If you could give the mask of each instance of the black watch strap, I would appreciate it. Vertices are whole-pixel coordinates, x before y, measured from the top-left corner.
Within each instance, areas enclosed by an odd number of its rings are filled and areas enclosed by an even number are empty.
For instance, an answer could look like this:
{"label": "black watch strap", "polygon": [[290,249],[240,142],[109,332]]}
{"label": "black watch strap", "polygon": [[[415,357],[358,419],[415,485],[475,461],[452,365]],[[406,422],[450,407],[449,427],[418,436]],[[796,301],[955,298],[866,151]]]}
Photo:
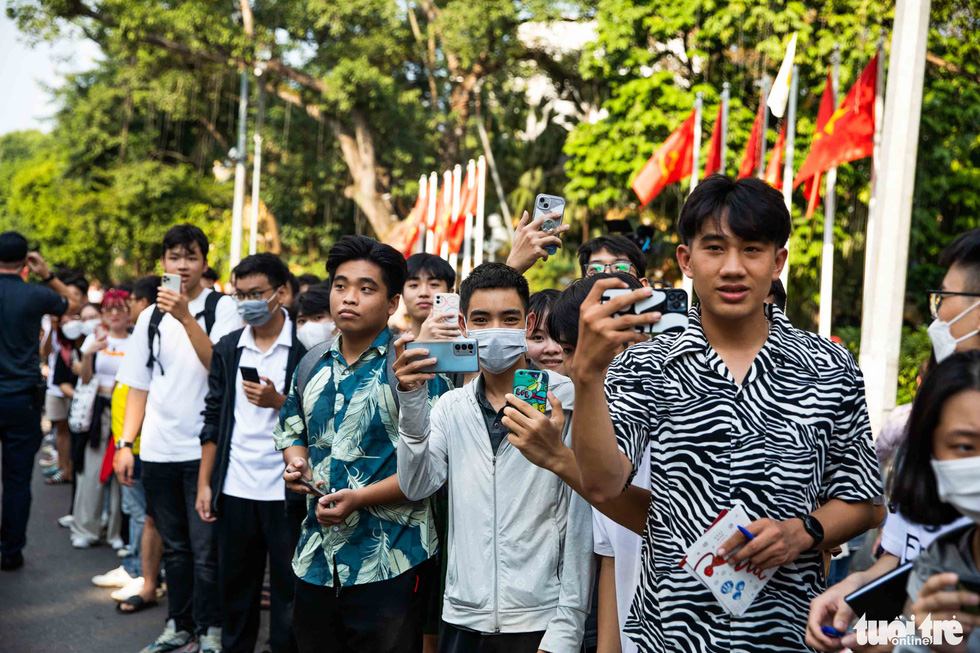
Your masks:
{"label": "black watch strap", "polygon": [[48,284],[54,279],[54,275],[52,274],[48,274],[50,275],[46,278],[41,278],[42,283],[47,284]]}
{"label": "black watch strap", "polygon": [[812,515],[808,514],[800,518],[802,519],[804,529],[814,540],[809,550],[813,550],[821,544],[824,539],[824,530],[822,524]]}
{"label": "black watch strap", "polygon": [[120,444],[120,448],[126,448],[133,449],[135,443],[131,442],[121,442]]}

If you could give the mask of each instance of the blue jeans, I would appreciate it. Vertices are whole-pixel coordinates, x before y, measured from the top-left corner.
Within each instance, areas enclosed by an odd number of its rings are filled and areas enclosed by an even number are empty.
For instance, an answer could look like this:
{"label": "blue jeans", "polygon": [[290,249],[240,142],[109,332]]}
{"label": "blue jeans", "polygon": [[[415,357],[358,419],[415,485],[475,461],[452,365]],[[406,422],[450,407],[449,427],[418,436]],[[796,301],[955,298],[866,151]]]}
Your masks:
{"label": "blue jeans", "polygon": [[26,533],[31,503],[31,480],[35,456],[42,440],[41,421],[41,407],[33,391],[14,394],[0,395],[0,439],[2,454],[0,469],[2,473],[2,516],[0,520],[0,553],[7,555],[19,553],[26,545]]}
{"label": "blue jeans", "polygon": [[136,578],[142,576],[141,555],[141,541],[146,515],[146,499],[145,490],[140,480],[136,480],[133,487],[122,486],[121,506],[123,513],[129,517],[129,554],[123,559],[123,566],[130,576]]}

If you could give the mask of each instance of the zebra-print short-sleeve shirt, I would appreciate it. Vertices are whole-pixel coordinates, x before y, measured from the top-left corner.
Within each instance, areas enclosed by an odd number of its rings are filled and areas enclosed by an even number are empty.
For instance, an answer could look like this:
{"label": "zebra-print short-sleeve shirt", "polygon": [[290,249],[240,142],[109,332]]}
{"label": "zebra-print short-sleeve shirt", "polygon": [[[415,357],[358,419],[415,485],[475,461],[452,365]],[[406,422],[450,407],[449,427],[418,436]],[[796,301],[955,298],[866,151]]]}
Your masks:
{"label": "zebra-print short-sleeve shirt", "polygon": [[710,592],[678,565],[689,546],[708,528],[720,511],[741,503],[751,519],[785,520],[806,515],[831,498],[852,501],[874,499],[883,491],[874,453],[861,372],[845,348],[793,327],[781,312],[775,310],[770,335],[740,387],[705,338],[697,305],[691,309],[689,328],[678,336],[658,338],[629,348],[612,363],[606,379],[607,401],[619,446],[637,468],[642,454],[650,445],[652,497],[642,551],[642,573],[625,630],[644,652],[712,652],[807,651],[804,641],[809,603],[825,585],[820,552],[804,552],[795,562],[780,569],[741,618],[729,617]]}

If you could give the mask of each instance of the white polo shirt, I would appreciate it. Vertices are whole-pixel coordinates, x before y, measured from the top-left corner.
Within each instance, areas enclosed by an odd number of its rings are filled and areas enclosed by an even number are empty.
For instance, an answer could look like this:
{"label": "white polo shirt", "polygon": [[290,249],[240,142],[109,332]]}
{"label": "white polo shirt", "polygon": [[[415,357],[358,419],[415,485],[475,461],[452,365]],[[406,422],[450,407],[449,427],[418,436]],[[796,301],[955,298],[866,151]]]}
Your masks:
{"label": "white polo shirt", "polygon": [[[258,501],[284,501],[284,483],[282,476],[285,466],[281,452],[277,451],[272,434],[280,412],[271,408],[261,408],[249,402],[242,390],[242,375],[239,368],[236,375],[235,390],[234,424],[232,433],[228,467],[222,492],[231,496]],[[241,352],[239,366],[256,368],[260,377],[267,377],[273,384],[277,392],[285,394],[287,364],[292,341],[292,323],[287,314],[278,340],[264,353],[256,345],[252,327],[246,326],[237,345]]]}

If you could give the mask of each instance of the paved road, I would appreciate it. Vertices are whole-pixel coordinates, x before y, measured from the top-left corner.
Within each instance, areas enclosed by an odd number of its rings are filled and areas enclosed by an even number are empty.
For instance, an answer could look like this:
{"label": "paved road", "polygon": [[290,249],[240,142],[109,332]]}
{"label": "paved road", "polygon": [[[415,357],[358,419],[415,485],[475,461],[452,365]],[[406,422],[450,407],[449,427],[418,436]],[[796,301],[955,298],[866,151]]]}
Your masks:
{"label": "paved road", "polygon": [[[162,631],[166,617],[166,599],[159,602],[158,606],[138,614],[122,615],[115,611],[115,602],[108,596],[112,590],[95,587],[90,578],[120,565],[115,551],[105,545],[86,550],[74,550],[70,544],[68,530],[58,527],[57,518],[68,512],[71,493],[70,486],[45,486],[39,468],[35,467],[32,510],[28,531],[25,567],[16,572],[0,572],[0,653],[59,653],[66,652],[137,653]],[[263,611],[263,624],[258,651],[267,634],[267,612]]]}

